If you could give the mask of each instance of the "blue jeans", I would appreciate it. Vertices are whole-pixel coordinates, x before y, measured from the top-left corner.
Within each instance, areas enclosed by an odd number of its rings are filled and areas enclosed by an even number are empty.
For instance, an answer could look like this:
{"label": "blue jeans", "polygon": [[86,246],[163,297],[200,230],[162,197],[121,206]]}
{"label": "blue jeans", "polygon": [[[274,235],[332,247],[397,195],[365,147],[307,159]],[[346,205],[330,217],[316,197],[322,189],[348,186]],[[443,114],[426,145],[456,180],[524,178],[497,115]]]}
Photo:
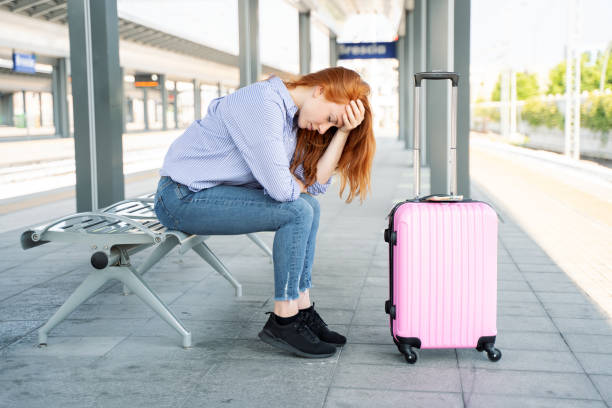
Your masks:
{"label": "blue jeans", "polygon": [[314,257],[316,236],[318,230],[320,210],[318,201],[310,195],[304,193],[294,202],[279,202],[264,194],[262,189],[254,189],[237,186],[221,185],[196,192],[189,190],[187,186],[174,182],[170,177],[161,177],[155,199],[155,212],[161,223],[168,228],[199,235],[233,235],[264,231],[276,231],[274,239],[273,253],[275,291],[275,301],[296,300],[300,293],[311,287],[311,270]]}

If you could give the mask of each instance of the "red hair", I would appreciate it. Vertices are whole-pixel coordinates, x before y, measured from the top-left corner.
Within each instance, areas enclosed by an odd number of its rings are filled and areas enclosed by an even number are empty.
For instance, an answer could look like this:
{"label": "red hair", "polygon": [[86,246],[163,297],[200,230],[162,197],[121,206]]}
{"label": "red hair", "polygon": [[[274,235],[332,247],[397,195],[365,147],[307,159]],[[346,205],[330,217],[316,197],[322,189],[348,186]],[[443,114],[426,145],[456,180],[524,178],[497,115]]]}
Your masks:
{"label": "red hair", "polygon": [[[345,188],[349,184],[349,194],[346,202],[350,203],[358,194],[362,203],[370,189],[371,169],[376,148],[376,144],[372,128],[372,115],[368,99],[370,92],[370,87],[355,71],[342,67],[334,67],[305,75],[295,80],[285,81],[288,90],[301,86],[311,87],[320,85],[323,89],[323,94],[328,101],[346,105],[352,100],[361,100],[365,108],[364,119],[360,125],[351,130],[336,169],[341,178],[340,191],[341,199]],[[305,184],[310,187],[316,181],[317,167],[318,161],[327,148],[336,132],[337,127],[331,127],[323,136],[314,130],[298,129],[298,134],[296,148],[290,169],[293,173],[299,164],[303,164]]]}

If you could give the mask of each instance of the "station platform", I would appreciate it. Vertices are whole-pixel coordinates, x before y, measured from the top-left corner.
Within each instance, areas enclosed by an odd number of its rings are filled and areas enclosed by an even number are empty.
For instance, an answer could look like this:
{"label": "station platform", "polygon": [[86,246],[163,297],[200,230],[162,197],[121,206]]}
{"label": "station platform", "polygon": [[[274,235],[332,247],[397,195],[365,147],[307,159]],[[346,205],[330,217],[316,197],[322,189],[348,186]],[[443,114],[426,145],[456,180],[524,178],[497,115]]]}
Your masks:
{"label": "station platform", "polygon": [[[176,333],[133,296],[122,296],[120,284],[107,285],[50,333],[48,348],[37,348],[37,331],[91,270],[88,257],[74,255],[69,247],[52,243],[22,252],[18,237],[29,219],[20,217],[21,226],[0,234],[0,392],[0,401],[8,406],[37,406],[276,407],[608,407],[612,406],[612,310],[604,295],[610,296],[610,208],[609,187],[587,185],[578,172],[565,173],[551,162],[534,167],[531,158],[474,140],[471,149],[472,198],[493,203],[505,221],[499,224],[498,267],[498,345],[504,357],[496,364],[474,350],[423,350],[416,365],[408,365],[393,343],[383,305],[388,296],[388,248],[382,237],[387,215],[395,201],[412,197],[411,152],[391,138],[380,138],[372,176],[372,195],[363,203],[346,204],[338,198],[337,181],[321,199],[321,216],[311,294],[319,312],[332,328],[347,335],[349,341],[334,357],[321,360],[300,359],[279,351],[260,341],[257,335],[272,308],[273,270],[268,258],[244,236],[218,236],[206,241],[243,285],[243,298],[233,298],[233,288],[192,254],[172,254],[146,274],[146,280],[193,333],[194,347],[184,351]],[[155,176],[126,185],[134,192],[156,185]],[[259,235],[271,246],[274,233],[264,232]],[[423,188],[427,190],[428,172],[423,171]]]}

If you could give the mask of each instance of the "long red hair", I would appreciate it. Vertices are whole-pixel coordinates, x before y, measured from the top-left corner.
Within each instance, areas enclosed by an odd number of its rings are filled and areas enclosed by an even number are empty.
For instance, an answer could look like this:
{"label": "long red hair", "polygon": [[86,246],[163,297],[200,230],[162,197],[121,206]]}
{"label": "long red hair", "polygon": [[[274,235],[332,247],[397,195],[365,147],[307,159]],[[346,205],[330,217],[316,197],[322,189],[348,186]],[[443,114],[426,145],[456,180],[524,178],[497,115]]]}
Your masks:
{"label": "long red hair", "polygon": [[[347,104],[352,100],[361,100],[365,108],[364,118],[361,124],[350,132],[336,169],[340,176],[340,197],[342,197],[345,187],[349,185],[349,194],[346,202],[350,203],[358,194],[362,203],[371,188],[371,169],[376,147],[375,139],[372,128],[372,115],[368,99],[370,92],[370,87],[355,71],[342,67],[332,67],[285,82],[288,89],[293,89],[300,86],[321,86],[325,97],[328,101],[341,104]],[[296,148],[290,169],[293,173],[299,164],[303,164],[305,184],[310,187],[316,181],[317,165],[318,161],[327,148],[336,132],[337,127],[331,127],[323,136],[314,130],[298,129],[298,134]]]}

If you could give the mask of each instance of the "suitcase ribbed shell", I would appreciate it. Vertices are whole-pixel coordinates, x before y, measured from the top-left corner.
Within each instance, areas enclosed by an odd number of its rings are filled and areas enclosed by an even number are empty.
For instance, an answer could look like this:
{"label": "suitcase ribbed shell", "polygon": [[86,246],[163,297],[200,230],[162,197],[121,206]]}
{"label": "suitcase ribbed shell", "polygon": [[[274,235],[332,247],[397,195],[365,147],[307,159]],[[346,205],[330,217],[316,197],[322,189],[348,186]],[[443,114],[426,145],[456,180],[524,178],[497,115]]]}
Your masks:
{"label": "suitcase ribbed shell", "polygon": [[496,336],[497,272],[497,215],[491,207],[481,202],[458,202],[454,203],[404,203],[396,210],[393,221],[397,239],[393,252],[393,302],[396,312],[396,318],[393,325],[393,335],[421,339],[421,348],[451,348],[476,347],[480,336]]}

